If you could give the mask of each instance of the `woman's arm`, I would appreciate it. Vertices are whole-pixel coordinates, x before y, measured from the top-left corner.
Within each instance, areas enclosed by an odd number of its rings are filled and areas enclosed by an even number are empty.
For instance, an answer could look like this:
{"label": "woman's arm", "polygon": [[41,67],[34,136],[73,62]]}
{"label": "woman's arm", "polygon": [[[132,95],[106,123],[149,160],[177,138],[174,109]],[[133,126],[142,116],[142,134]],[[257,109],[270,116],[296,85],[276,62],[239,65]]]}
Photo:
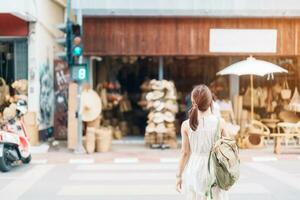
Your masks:
{"label": "woman's arm", "polygon": [[181,192],[180,191],[182,187],[182,174],[185,167],[189,158],[190,154],[190,148],[188,136],[188,121],[184,121],[182,124],[181,129],[182,142],[181,155],[180,157],[178,171],[176,175],[176,185],[177,191]]}
{"label": "woman's arm", "polygon": [[226,121],[222,118],[221,117],[220,122],[221,133],[223,137],[227,137],[228,135],[228,133],[226,131]]}

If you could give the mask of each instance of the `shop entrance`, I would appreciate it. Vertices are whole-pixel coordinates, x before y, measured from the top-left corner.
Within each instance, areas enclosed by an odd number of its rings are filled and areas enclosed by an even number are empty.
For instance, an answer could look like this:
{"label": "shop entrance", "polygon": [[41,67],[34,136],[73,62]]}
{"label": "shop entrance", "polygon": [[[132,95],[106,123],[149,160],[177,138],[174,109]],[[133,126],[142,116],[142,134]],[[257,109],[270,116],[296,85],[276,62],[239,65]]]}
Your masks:
{"label": "shop entrance", "polygon": [[0,77],[1,77],[5,80],[7,84],[11,84],[14,80],[14,63],[13,58],[14,46],[13,42],[1,42],[0,40]]}
{"label": "shop entrance", "polygon": [[[148,82],[159,77],[159,57],[140,56],[122,57],[105,56],[102,61],[96,61],[93,65],[93,86],[100,96],[104,103],[103,118],[102,124],[112,126],[117,128],[122,136],[138,136],[142,137],[147,135],[147,128],[149,125],[149,114],[152,109],[148,107],[145,88]],[[163,79],[174,83],[176,90],[176,101],[178,109],[175,115],[174,125],[176,132],[176,137],[180,135],[180,123],[187,118],[187,113],[190,107],[190,99],[189,95],[194,85],[205,84],[209,86],[214,94],[219,104],[223,117],[230,123],[240,126],[240,132],[245,131],[246,125],[249,121],[248,113],[250,109],[249,100],[249,76],[239,77],[237,81],[232,81],[229,76],[222,77],[216,76],[216,73],[223,68],[246,58],[241,56],[212,56],[208,57],[198,56],[191,56],[177,57],[164,57]],[[298,59],[291,57],[257,57],[260,59],[275,63],[288,69],[289,74],[277,74],[274,78],[260,77],[254,79],[254,84],[256,95],[255,107],[256,119],[268,119],[279,118],[281,112],[287,105],[289,101],[282,98],[278,88],[285,89],[287,83],[292,93],[295,87],[299,84],[298,79],[299,74],[298,65]],[[236,92],[231,90],[237,86]],[[277,105],[271,103],[278,102]],[[238,86],[232,85],[238,83]]]}
{"label": "shop entrance", "polygon": [[[103,104],[103,124],[119,128],[123,136],[137,136],[144,137],[146,132],[146,128],[149,123],[149,115],[151,109],[147,103],[146,94],[147,96],[147,83],[154,79],[159,80],[159,57],[140,56],[124,57],[117,57],[105,56],[101,62],[94,60],[93,67],[93,87],[101,97]],[[224,58],[214,57],[163,57],[163,79],[169,81],[173,82],[176,90],[176,109],[174,123],[176,135],[179,136],[180,126],[181,122],[186,119],[190,104],[190,99],[189,95],[194,85],[204,84],[213,86],[218,83],[222,89],[218,88],[218,96],[224,98],[228,98],[229,90],[228,81],[227,77],[218,78],[216,74],[222,64]]]}

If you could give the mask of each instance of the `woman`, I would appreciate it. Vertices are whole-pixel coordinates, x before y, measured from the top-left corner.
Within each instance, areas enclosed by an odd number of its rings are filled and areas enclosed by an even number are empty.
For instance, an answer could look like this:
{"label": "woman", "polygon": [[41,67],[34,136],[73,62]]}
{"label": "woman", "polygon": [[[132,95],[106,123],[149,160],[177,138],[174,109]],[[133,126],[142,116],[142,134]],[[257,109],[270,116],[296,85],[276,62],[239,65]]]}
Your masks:
{"label": "woman", "polygon": [[[224,135],[223,126],[224,128],[224,122],[220,120],[220,118],[212,113],[212,108],[213,100],[211,92],[206,85],[199,85],[194,88],[191,94],[192,106],[189,112],[189,119],[183,122],[181,130],[182,138],[182,152],[179,164],[179,168],[175,178],[177,178],[176,185],[178,191],[183,190],[186,195],[186,199],[191,200],[207,200],[208,186],[212,176],[208,171],[208,161],[209,153],[214,143],[217,131],[221,131]],[[228,199],[226,192],[215,186],[212,190],[212,194],[213,200],[224,200]]]}

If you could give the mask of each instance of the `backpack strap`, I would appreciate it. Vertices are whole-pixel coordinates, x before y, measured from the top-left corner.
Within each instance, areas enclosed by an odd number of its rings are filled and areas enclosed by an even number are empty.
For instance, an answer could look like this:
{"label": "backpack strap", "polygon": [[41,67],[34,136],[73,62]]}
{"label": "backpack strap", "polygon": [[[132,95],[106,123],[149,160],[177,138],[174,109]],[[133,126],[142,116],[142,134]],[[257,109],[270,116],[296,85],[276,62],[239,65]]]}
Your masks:
{"label": "backpack strap", "polygon": [[219,118],[218,117],[218,122],[216,131],[215,136],[214,143],[211,150],[210,151],[208,159],[208,171],[210,175],[209,181],[207,187],[205,194],[205,196],[206,196],[208,200],[212,200],[213,198],[212,193],[212,189],[215,185],[216,187],[216,182],[211,176],[211,160],[212,156],[213,148],[216,142],[221,138],[220,123],[221,119]]}
{"label": "backpack strap", "polygon": [[210,163],[212,154],[212,150],[215,144],[221,137],[220,124],[221,120],[222,119],[218,118],[217,128],[215,134],[214,142],[212,146],[212,149],[210,151],[208,161],[208,170],[210,174]]}

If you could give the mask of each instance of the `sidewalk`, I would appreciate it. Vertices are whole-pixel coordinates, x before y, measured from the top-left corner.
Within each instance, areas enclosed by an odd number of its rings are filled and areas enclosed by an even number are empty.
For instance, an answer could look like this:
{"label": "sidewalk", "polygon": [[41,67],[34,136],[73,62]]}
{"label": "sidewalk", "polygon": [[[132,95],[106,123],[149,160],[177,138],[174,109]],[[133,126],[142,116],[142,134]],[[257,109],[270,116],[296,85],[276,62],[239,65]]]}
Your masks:
{"label": "sidewalk", "polygon": [[[145,146],[142,140],[138,138],[138,139],[123,140],[119,141],[114,141],[110,152],[103,153],[83,154],[76,154],[67,148],[66,142],[60,141],[58,146],[51,149],[47,143],[41,144],[40,146],[32,147],[33,163],[43,164],[50,163],[62,164],[73,163],[122,163],[151,163],[155,162],[160,163],[177,163],[180,155],[180,149],[154,150]],[[260,149],[240,149],[240,156],[241,162],[248,162],[252,161],[257,162],[264,162],[282,160],[300,160],[300,148],[295,146],[283,147],[283,152],[279,155],[274,154],[272,145],[270,145],[266,148]]]}

